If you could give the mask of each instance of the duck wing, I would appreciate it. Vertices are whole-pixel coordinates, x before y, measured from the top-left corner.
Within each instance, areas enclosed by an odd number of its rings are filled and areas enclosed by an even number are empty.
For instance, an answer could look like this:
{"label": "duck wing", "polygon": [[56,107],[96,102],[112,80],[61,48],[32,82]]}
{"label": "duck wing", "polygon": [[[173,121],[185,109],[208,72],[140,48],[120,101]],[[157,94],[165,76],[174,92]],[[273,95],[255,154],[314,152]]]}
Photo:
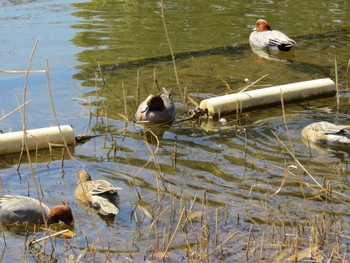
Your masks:
{"label": "duck wing", "polygon": [[96,180],[98,181],[94,181],[93,184],[89,184],[89,189],[87,189],[90,194],[93,195],[102,195],[106,193],[114,194],[118,195],[118,194],[117,190],[121,190],[123,188],[113,186],[113,185],[106,181],[102,180]]}
{"label": "duck wing", "polygon": [[338,125],[334,127],[328,127],[327,130],[324,131],[325,134],[330,135],[338,135],[348,137],[350,137],[350,126],[346,126]]}
{"label": "duck wing", "polygon": [[350,135],[350,126],[348,125],[336,125],[332,123],[325,121],[320,121],[322,122],[313,123],[309,125],[310,128],[315,131],[326,134],[327,135]]}
{"label": "duck wing", "polygon": [[119,209],[117,205],[117,204],[110,202],[111,201],[104,198],[102,198],[99,203],[100,205],[100,212],[103,214],[112,214],[117,215],[119,213]]}
{"label": "duck wing", "polygon": [[86,189],[91,197],[91,204],[95,207],[101,209],[99,210],[101,214],[115,214],[115,215],[119,213],[119,207],[118,209],[119,199],[118,190],[122,189],[123,188],[113,186],[112,184],[106,181],[102,180],[91,181],[90,183],[87,189]]}

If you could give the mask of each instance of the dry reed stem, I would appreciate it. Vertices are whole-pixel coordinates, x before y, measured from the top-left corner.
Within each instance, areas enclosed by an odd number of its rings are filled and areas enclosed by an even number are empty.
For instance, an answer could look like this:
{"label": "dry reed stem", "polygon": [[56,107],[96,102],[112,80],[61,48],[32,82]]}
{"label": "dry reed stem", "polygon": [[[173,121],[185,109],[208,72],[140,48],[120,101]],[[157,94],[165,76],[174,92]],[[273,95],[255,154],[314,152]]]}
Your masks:
{"label": "dry reed stem", "polygon": [[270,74],[267,74],[263,76],[258,79],[252,83],[240,90],[239,93],[246,91],[248,89],[263,79],[269,75]]}
{"label": "dry reed stem", "polygon": [[276,138],[288,152],[290,155],[294,160],[303,170],[316,184],[320,189],[321,190],[323,190],[323,188],[321,184],[308,172],[304,166],[300,163],[296,157],[288,148],[280,139],[276,133],[275,131],[271,130],[271,131],[274,135]]}
{"label": "dry reed stem", "polygon": [[214,245],[216,248],[218,241],[219,237],[218,228],[218,223],[219,223],[218,221],[219,217],[218,212],[219,212],[218,208],[216,208],[215,213],[215,241]]}
{"label": "dry reed stem", "polygon": [[99,111],[99,99],[100,95],[99,97],[98,82],[98,76],[96,72],[95,75],[95,92],[96,102],[95,100],[96,108],[96,123],[99,117],[100,112]]}
{"label": "dry reed stem", "polygon": [[[132,176],[132,179],[135,189],[137,195],[139,200],[142,200],[141,196],[137,188],[136,180],[135,179],[138,174],[152,161],[156,152],[158,151],[160,143],[159,142],[157,135],[152,131],[151,130],[141,126],[140,127],[145,129],[144,133],[145,132],[150,132],[152,136],[156,139],[157,144],[156,145],[156,149],[153,151],[152,151],[150,146],[147,141],[147,139],[144,140],[151,154],[152,155],[144,165]],[[158,184],[158,181],[157,182]]]}
{"label": "dry reed stem", "polygon": [[122,85],[123,95],[124,101],[123,99],[124,103],[124,112],[126,116],[128,116],[128,112],[127,101],[127,96],[125,88],[123,82]]}
{"label": "dry reed stem", "polygon": [[185,110],[185,112],[188,112],[188,98],[187,100],[188,94],[188,89],[186,85],[184,89],[183,100],[183,106]]}
{"label": "dry reed stem", "polygon": [[[177,85],[180,86],[178,74],[176,65],[174,52],[172,46],[169,35],[166,23],[164,11],[164,2],[165,1],[161,0],[161,16],[163,24],[166,37],[169,47],[172,59],[173,67],[174,67],[174,71],[176,82]],[[181,89],[180,87],[180,90],[182,93]]]}
{"label": "dry reed stem", "polygon": [[23,104],[22,104],[15,109],[10,112],[6,114],[0,118],[0,122],[14,113],[18,110],[19,110],[25,105],[26,105],[32,101],[30,100],[28,101]]}
{"label": "dry reed stem", "polygon": [[29,70],[19,71],[15,70],[17,71],[11,70],[1,70],[0,68],[0,73],[15,74],[24,74],[39,73],[44,73],[47,71],[45,70]]}
{"label": "dry reed stem", "polygon": [[156,139],[156,148],[153,152],[149,144],[145,138],[146,145],[152,156],[149,159],[135,174],[134,176],[138,175],[153,159],[156,153],[158,152],[160,144],[158,137],[153,131],[147,128],[143,127],[141,127],[145,129],[145,132],[150,132],[152,136]]}
{"label": "dry reed stem", "polygon": [[34,240],[30,242],[29,242],[28,246],[31,246],[44,240],[57,236],[61,235],[65,233],[69,232],[69,229],[66,229],[62,230],[53,234],[51,234],[47,236],[40,238],[36,240]]}
{"label": "dry reed stem", "polygon": [[213,249],[209,252],[209,256],[211,254],[221,247],[227,242],[230,240],[240,232],[237,231],[233,233],[227,238],[218,245]]}
{"label": "dry reed stem", "polygon": [[261,242],[260,255],[259,254],[260,261],[262,261],[264,257],[263,253],[265,244],[265,235],[266,231],[263,231],[262,236]]}
{"label": "dry reed stem", "polygon": [[152,87],[154,92],[156,85],[158,89],[158,91],[160,91],[159,88],[156,76],[156,67],[154,67],[153,70],[153,84]]}
{"label": "dry reed stem", "polygon": [[183,208],[179,217],[179,219],[176,227],[169,241],[168,242],[166,249],[164,251],[164,255],[163,260],[164,260],[169,249],[175,236],[180,225],[183,217],[184,216],[185,208]]}
{"label": "dry reed stem", "polygon": [[339,93],[338,76],[338,74],[337,59],[335,55],[334,61],[335,65],[335,80],[336,90],[336,94],[337,110],[337,116],[339,113],[340,102]]}
{"label": "dry reed stem", "polygon": [[[3,228],[2,222],[0,220],[0,231],[2,234],[3,239],[4,243],[4,251],[7,246],[6,238]],[[1,260],[0,258],[0,262],[3,262]]]}
{"label": "dry reed stem", "polygon": [[[39,41],[39,38],[37,38],[31,53],[28,64],[25,77],[25,82],[23,90],[23,117],[22,121],[23,125],[23,141],[27,156],[32,179],[34,184],[35,189],[37,194],[38,200],[42,200],[39,194],[39,188],[37,183],[36,180],[32,163],[28,144],[26,120],[26,106],[25,102],[27,101],[26,96],[27,96],[28,82],[29,75],[32,62],[35,52],[37,46]],[[42,202],[39,202],[46,229],[47,227],[47,220],[43,209]],[[23,153],[23,148],[22,151]]]}
{"label": "dry reed stem", "polygon": [[173,146],[173,150],[171,156],[172,164],[173,168],[173,172],[176,172],[177,164],[177,155],[178,157],[177,151],[178,147],[177,149],[177,137],[175,137],[174,140]]}
{"label": "dry reed stem", "polygon": [[[19,173],[20,166],[24,152],[24,147],[22,142],[22,144],[21,151],[19,157],[17,167],[17,171],[19,175],[20,180],[21,178],[21,177]],[[19,109],[22,120],[24,119],[22,108],[19,106]],[[15,95],[16,100],[18,105],[21,105],[20,104],[19,99],[17,95]]]}
{"label": "dry reed stem", "polygon": [[275,194],[278,194],[282,188],[284,184],[287,179],[289,173],[289,169],[292,168],[296,168],[297,170],[297,167],[293,165],[291,165],[287,166],[284,170],[284,175],[280,186],[275,192]]}
{"label": "dry reed stem", "polygon": [[140,82],[140,77],[139,70],[137,70],[136,83],[136,93],[137,105],[141,104],[140,103],[140,85],[139,80]]}
{"label": "dry reed stem", "polygon": [[231,92],[232,90],[228,82],[223,79],[221,79],[221,80],[225,85],[227,89]]}
{"label": "dry reed stem", "polygon": [[283,119],[289,143],[289,146],[294,156],[295,154],[294,148],[293,146],[292,139],[291,139],[289,130],[286,117],[284,104],[283,93],[282,89],[280,89],[281,99],[281,104]]}

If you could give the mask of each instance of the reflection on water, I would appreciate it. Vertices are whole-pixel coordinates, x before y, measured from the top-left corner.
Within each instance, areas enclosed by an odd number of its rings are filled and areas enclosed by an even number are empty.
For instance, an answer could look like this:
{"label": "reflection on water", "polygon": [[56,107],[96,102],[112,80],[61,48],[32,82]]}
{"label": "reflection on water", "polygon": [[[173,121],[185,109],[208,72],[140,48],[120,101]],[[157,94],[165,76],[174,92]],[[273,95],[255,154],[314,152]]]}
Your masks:
{"label": "reflection on water", "polygon": [[[208,240],[209,259],[242,262],[249,237],[256,233],[256,249],[263,251],[267,262],[277,254],[266,248],[265,243],[278,247],[279,242],[272,233],[279,233],[291,247],[290,233],[299,233],[301,249],[308,248],[313,224],[318,225],[317,216],[322,215],[329,229],[337,229],[338,224],[346,228],[348,224],[347,206],[349,198],[348,163],[349,153],[347,149],[315,149],[302,142],[300,132],[305,125],[317,120],[347,123],[349,110],[348,75],[345,75],[350,46],[347,1],[300,1],[288,2],[254,1],[217,3],[182,1],[165,3],[166,18],[181,85],[176,84],[173,66],[160,14],[159,2],[141,1],[107,1],[72,2],[74,22],[71,26],[76,33],[71,42],[82,49],[76,55],[79,64],[72,76],[82,86],[84,102],[80,120],[73,120],[76,133],[86,132],[100,135],[74,148],[74,162],[58,158],[48,164],[39,158],[34,171],[39,175],[45,203],[67,203],[74,211],[76,236],[67,243],[72,244],[77,258],[87,246],[96,248],[94,254],[86,257],[103,261],[106,255],[133,255],[136,261],[151,258],[147,251],[163,251],[168,243],[172,254],[171,262],[187,254],[193,260],[206,258],[198,253]],[[225,126],[214,120],[179,122],[147,132],[141,126],[125,120],[125,116],[132,121],[139,101],[163,86],[173,91],[179,119],[185,115],[187,105],[183,97],[185,91],[198,103],[205,98],[238,90],[257,79],[268,74],[255,88],[327,77],[334,79],[334,60],[337,56],[341,107],[337,107],[337,98],[322,99],[285,106],[285,120],[280,107],[228,116]],[[120,212],[113,221],[101,218],[76,201],[74,195],[77,179],[74,165],[89,171],[94,179],[104,179],[123,189],[120,193]],[[266,18],[277,28],[286,32],[298,42],[292,53],[275,55],[278,59],[270,60],[255,56],[248,43],[248,38],[257,18]],[[33,193],[28,164],[22,163],[20,183],[13,162],[3,161],[1,166],[3,193]],[[7,241],[10,246],[4,250],[8,259],[12,259],[19,246],[18,237],[7,236]],[[71,249],[64,241],[58,239],[55,247],[58,256]],[[226,240],[221,251],[209,252]],[[297,165],[297,169],[285,170],[291,165]],[[61,102],[61,107],[69,107],[68,103]],[[320,191],[319,184],[329,190]],[[182,212],[186,217],[179,221]],[[248,261],[254,262],[252,254]],[[234,239],[226,239],[234,234]]]}

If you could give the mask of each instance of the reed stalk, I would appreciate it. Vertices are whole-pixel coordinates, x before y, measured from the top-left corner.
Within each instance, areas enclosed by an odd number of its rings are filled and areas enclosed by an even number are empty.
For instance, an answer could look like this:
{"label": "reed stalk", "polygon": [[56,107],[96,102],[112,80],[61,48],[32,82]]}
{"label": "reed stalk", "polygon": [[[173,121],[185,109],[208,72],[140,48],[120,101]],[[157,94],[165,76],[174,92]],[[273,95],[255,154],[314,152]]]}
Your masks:
{"label": "reed stalk", "polygon": [[239,93],[246,91],[248,89],[254,85],[259,82],[263,79],[267,77],[269,74],[267,74],[263,76],[253,82],[239,91]]}
{"label": "reed stalk", "polygon": [[285,110],[284,103],[283,92],[281,88],[280,90],[281,98],[281,102],[282,114],[284,123],[287,136],[289,142],[289,146],[293,154],[294,156],[295,154],[294,149],[291,137],[290,138],[290,134],[287,122]]}
{"label": "reed stalk", "polygon": [[23,104],[22,104],[15,109],[1,117],[0,120],[0,122],[14,113],[18,110],[19,110],[25,106],[23,105],[26,105],[32,101],[30,100],[28,101],[27,101]]}
{"label": "reed stalk", "polygon": [[[23,118],[22,121],[23,125],[23,129],[24,139],[23,137],[24,144],[24,148],[26,152],[28,160],[30,171],[35,189],[37,194],[38,200],[42,199],[39,194],[39,188],[35,177],[35,173],[33,167],[31,159],[31,157],[28,145],[26,118],[26,106],[25,102],[27,101],[26,97],[27,95],[28,83],[29,75],[32,63],[33,58],[39,41],[38,37],[36,40],[30,56],[25,77],[25,82],[23,90],[23,109],[22,114]],[[46,228],[47,228],[47,220],[44,213],[42,205],[42,202],[39,202],[42,214]]]}
{"label": "reed stalk", "polygon": [[339,113],[340,104],[340,100],[339,96],[340,96],[339,92],[338,77],[338,73],[337,60],[336,55],[334,59],[335,75],[335,81],[336,91],[336,95],[337,111],[337,117]]}
{"label": "reed stalk", "polygon": [[174,71],[176,82],[176,84],[180,87],[180,91],[182,94],[182,89],[181,89],[179,80],[177,68],[176,64],[175,57],[172,45],[170,39],[166,22],[164,10],[164,2],[165,1],[161,0],[160,6],[161,10],[161,16],[165,33],[166,37],[169,47],[172,60]]}

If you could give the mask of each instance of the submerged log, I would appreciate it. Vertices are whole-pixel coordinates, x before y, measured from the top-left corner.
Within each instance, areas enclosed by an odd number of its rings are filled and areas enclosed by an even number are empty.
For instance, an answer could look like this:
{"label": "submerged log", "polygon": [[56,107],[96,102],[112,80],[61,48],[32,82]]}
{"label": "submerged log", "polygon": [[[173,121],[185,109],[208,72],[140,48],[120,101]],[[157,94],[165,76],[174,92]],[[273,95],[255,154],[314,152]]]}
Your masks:
{"label": "submerged log", "polygon": [[328,78],[323,79],[319,79],[294,83],[249,91],[210,98],[202,101],[199,107],[202,111],[207,111],[208,115],[212,117],[216,116],[220,116],[246,111],[269,107],[276,105],[281,103],[282,93],[284,103],[288,103],[297,102],[319,98],[334,96],[336,92],[335,82]]}
{"label": "submerged log", "polygon": [[[67,145],[71,145],[75,143],[75,139],[74,132],[73,128],[69,125],[60,125],[61,133],[58,126],[53,127],[49,127],[37,129],[27,130],[27,143],[30,151],[44,149],[46,149],[52,146],[64,146],[64,140]],[[4,155],[8,154],[19,153],[22,151],[22,145],[24,148],[24,134],[22,130],[17,132],[13,132],[0,134],[0,155]]]}

